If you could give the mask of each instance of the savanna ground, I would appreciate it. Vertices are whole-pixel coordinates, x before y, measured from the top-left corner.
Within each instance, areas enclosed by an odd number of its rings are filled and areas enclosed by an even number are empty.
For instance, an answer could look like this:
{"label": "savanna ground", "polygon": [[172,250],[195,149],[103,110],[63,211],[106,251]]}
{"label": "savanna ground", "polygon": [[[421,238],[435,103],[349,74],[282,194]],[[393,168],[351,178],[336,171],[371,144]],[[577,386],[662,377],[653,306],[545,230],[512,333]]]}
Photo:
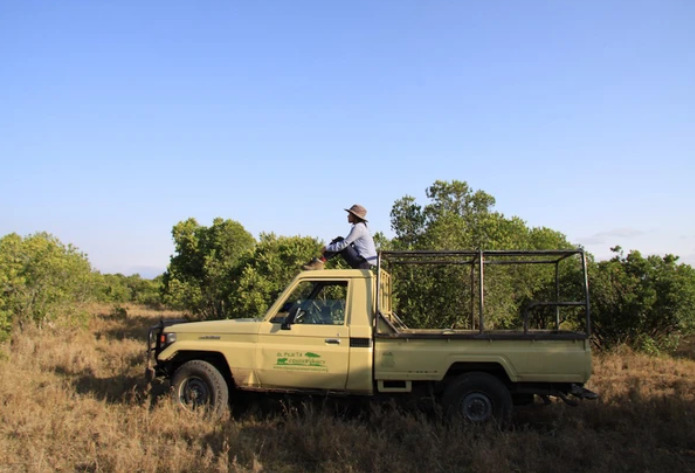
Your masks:
{"label": "savanna ground", "polygon": [[560,402],[517,409],[511,428],[503,430],[448,425],[432,414],[397,409],[388,404],[351,409],[320,400],[310,403],[252,403],[217,422],[176,407],[166,396],[153,396],[144,378],[145,330],[159,319],[177,314],[148,311],[132,306],[126,312],[100,307],[87,328],[25,329],[0,347],[0,472],[203,472],[417,472],[695,472],[695,346],[687,346],[675,357],[650,357],[625,350],[594,356],[594,375],[588,387],[600,393],[600,400],[570,407]]}

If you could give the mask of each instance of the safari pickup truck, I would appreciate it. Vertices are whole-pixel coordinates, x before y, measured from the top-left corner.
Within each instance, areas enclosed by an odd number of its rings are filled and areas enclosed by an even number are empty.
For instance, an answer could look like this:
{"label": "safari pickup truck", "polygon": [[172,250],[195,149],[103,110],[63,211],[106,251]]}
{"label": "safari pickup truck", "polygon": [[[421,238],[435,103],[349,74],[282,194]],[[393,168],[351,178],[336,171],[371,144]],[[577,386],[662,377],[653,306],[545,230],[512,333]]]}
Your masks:
{"label": "safari pickup truck", "polygon": [[[167,378],[171,383],[174,400],[185,406],[219,412],[227,409],[238,391],[277,392],[378,397],[389,396],[412,396],[429,398],[440,405],[445,415],[476,423],[492,421],[509,422],[514,405],[531,403],[537,398],[559,397],[569,403],[597,397],[584,386],[591,374],[589,296],[585,253],[579,250],[521,251],[380,252],[377,265],[373,270],[333,269],[300,272],[261,318],[187,322],[163,321],[151,328],[148,335],[148,376]],[[430,302],[433,308],[426,318],[431,321],[447,314],[447,327],[410,328],[397,308],[427,307]],[[433,283],[436,267],[454,267],[438,285]],[[412,301],[413,287],[432,287],[432,293],[423,290],[419,301]],[[532,276],[528,269],[547,268],[542,277]],[[519,312],[500,318],[495,311],[510,310]],[[422,314],[409,314],[407,320],[423,320]],[[492,276],[504,280],[505,284],[488,282]],[[396,279],[407,280],[411,286],[400,287]],[[455,307],[442,308],[442,300],[451,301]],[[525,300],[520,301],[518,293],[526,293]],[[494,291],[505,286],[501,296]],[[540,285],[550,289],[539,291]],[[562,293],[569,287],[569,296]]]}

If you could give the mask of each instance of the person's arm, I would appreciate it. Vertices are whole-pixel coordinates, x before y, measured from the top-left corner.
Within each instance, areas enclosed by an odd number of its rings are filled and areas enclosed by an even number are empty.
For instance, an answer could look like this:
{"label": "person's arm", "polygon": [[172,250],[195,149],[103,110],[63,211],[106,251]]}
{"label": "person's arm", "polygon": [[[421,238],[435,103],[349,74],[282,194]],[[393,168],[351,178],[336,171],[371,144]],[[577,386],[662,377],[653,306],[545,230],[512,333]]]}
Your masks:
{"label": "person's arm", "polygon": [[366,231],[364,225],[357,224],[353,225],[349,234],[341,241],[330,244],[326,246],[325,251],[337,253],[348,247],[352,243],[363,235]]}

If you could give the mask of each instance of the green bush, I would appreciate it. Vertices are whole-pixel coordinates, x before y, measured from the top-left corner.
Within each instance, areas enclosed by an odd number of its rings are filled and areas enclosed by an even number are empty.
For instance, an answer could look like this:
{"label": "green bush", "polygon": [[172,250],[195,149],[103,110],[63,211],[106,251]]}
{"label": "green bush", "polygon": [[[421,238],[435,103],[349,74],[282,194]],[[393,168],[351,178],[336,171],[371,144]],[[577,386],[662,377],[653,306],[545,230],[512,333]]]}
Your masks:
{"label": "green bush", "polygon": [[151,280],[142,278],[139,274],[128,276],[119,273],[117,274],[98,274],[94,276],[97,281],[96,297],[100,302],[115,303],[136,303],[156,308],[162,305],[161,295],[162,279],[162,275]]}
{"label": "green bush", "polygon": [[47,233],[39,233],[23,238],[13,232],[0,239],[0,306],[0,337],[7,337],[14,324],[34,323],[39,326],[62,317],[78,315],[79,309],[75,304],[90,300],[93,294],[95,282],[90,264],[85,256],[71,245],[64,245],[55,237]]}
{"label": "green bush", "polygon": [[215,218],[211,227],[200,226],[195,219],[191,218],[175,225],[172,231],[176,253],[171,259],[167,270],[163,277],[162,291],[164,302],[173,308],[189,310],[201,318],[217,319],[224,318],[229,314],[229,297],[239,277],[239,264],[243,257],[253,250],[255,241],[239,222]]}
{"label": "green bush", "polygon": [[[474,191],[465,181],[437,181],[426,190],[427,204],[419,205],[414,197],[406,196],[396,201],[391,209],[391,226],[396,236],[387,247],[396,250],[429,250],[518,249],[531,250],[573,248],[563,234],[544,227],[529,228],[518,216],[509,218],[494,210],[495,198],[481,190]],[[393,270],[395,309],[408,326],[424,328],[444,327],[473,328],[477,322],[477,308],[472,307],[471,302],[477,297],[470,281],[470,267],[435,267],[430,265],[414,266],[410,265]],[[486,269],[486,322],[488,328],[509,328],[520,323],[519,315],[522,304],[547,287],[552,278],[546,271],[519,267]]]}
{"label": "green bush", "polygon": [[691,266],[677,263],[678,258],[672,255],[643,257],[638,251],[632,251],[625,257],[620,248],[613,249],[616,254],[612,259],[592,265],[590,275],[594,335],[599,345],[605,347],[627,344],[634,348],[653,353],[661,351],[671,351],[678,346],[679,337],[695,332],[695,271]]}
{"label": "green bush", "polygon": [[229,300],[229,317],[247,317],[262,316],[280,293],[297,274],[301,270],[301,265],[320,252],[321,246],[314,238],[306,237],[280,237],[272,234],[262,234],[252,253],[248,254],[244,260],[240,261],[238,282],[232,289]]}

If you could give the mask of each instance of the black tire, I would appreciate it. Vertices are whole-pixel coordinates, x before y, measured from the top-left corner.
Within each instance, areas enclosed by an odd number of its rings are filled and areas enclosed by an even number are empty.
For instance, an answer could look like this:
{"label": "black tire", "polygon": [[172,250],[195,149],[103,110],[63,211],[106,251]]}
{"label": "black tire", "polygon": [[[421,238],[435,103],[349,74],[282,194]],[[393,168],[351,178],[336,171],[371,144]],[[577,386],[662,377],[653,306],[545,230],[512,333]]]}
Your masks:
{"label": "black tire", "polygon": [[202,409],[213,415],[220,415],[228,409],[229,390],[226,380],[215,366],[208,362],[201,360],[192,360],[185,363],[177,369],[172,379],[173,393],[173,400],[186,408],[192,410]]}
{"label": "black tire", "polygon": [[482,372],[469,372],[454,379],[445,390],[442,400],[445,414],[451,421],[462,421],[474,424],[483,424],[494,422],[501,426],[510,424],[512,411],[512,398],[510,392],[503,382],[493,375]]}

